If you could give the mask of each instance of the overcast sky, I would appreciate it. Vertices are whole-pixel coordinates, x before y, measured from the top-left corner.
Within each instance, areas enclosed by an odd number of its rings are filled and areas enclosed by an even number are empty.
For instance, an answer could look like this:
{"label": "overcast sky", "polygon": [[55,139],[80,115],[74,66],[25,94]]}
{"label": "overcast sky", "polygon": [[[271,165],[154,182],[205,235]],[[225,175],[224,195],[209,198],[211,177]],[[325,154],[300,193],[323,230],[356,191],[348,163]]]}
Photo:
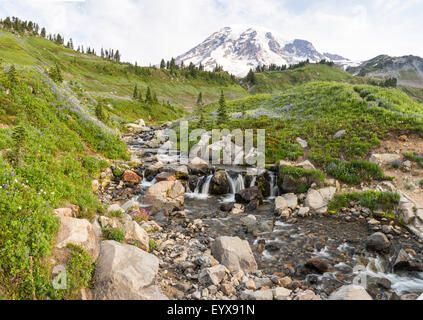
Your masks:
{"label": "overcast sky", "polygon": [[423,56],[423,0],[248,0],[88,0],[84,1],[32,0],[0,0],[0,17],[13,16],[35,21],[47,28],[48,33],[60,33],[67,39],[72,36],[74,43],[94,46],[98,51],[101,46],[115,48],[121,51],[123,60],[145,65],[158,63],[162,58],[176,57],[194,47],[215,31],[232,24],[240,24],[267,27],[287,39],[299,38],[311,41],[318,51],[339,54],[353,60],[365,60],[380,54],[387,54],[396,56],[410,54]]}

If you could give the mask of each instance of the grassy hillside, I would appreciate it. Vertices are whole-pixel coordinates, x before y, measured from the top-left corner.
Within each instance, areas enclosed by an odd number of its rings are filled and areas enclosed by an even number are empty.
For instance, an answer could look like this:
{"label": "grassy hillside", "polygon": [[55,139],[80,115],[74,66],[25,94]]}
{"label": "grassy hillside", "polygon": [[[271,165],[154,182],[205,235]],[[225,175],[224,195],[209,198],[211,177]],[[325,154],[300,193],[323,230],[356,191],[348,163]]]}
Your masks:
{"label": "grassy hillside", "polygon": [[[365,159],[372,147],[378,146],[388,135],[411,131],[418,132],[423,136],[423,106],[415,102],[404,93],[396,89],[389,89],[366,85],[355,85],[343,83],[325,82],[313,82],[289,89],[278,95],[259,95],[244,99],[228,102],[228,111],[231,116],[225,126],[232,128],[261,128],[266,129],[266,161],[273,162],[282,159],[295,160],[306,153],[296,141],[297,136],[307,140],[309,145],[307,152],[309,159],[313,160],[328,172],[347,182],[352,181],[350,175],[354,175],[358,171],[357,166],[365,165],[354,162]],[[211,104],[205,108],[209,129],[216,117],[217,104]],[[332,136],[340,130],[346,130],[346,134],[340,138],[336,139]],[[246,110],[244,117],[242,114],[243,104]],[[375,170],[375,177],[379,174]]]}
{"label": "grassy hillside", "polygon": [[290,70],[278,71],[267,71],[255,73],[256,84],[249,87],[249,91],[254,94],[261,93],[279,93],[291,87],[312,81],[331,81],[355,83],[365,83],[361,78],[355,77],[337,67],[324,64],[308,64],[308,65]]}
{"label": "grassy hillside", "polygon": [[136,67],[130,64],[108,61],[94,55],[89,55],[80,53],[40,37],[30,36],[17,36],[3,30],[0,34],[0,57],[7,63],[13,63],[29,68],[37,66],[43,69],[48,68],[58,63],[63,72],[65,80],[72,80],[76,81],[91,94],[112,97],[118,96],[122,98],[132,97],[134,85],[137,84],[141,92],[145,95],[148,85],[157,95],[159,100],[165,100],[179,106],[194,106],[199,92],[203,92],[203,100],[208,103],[217,100],[221,88],[225,89],[229,98],[234,99],[246,96],[248,93],[238,85],[238,81],[224,72],[212,75],[207,72],[199,72],[194,77],[186,70],[173,73],[167,70],[144,67]]}

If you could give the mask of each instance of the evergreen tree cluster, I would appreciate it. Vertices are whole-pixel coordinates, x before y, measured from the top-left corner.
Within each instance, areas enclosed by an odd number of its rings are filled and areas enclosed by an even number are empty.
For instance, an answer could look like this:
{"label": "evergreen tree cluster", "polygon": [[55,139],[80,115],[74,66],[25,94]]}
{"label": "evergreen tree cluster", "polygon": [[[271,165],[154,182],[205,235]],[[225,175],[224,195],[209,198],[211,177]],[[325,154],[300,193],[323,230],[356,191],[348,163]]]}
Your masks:
{"label": "evergreen tree cluster", "polygon": [[[147,92],[146,90],[145,99],[144,97],[140,89],[139,89],[137,83],[134,87],[133,94],[133,99],[138,101],[142,103],[153,104],[157,104],[160,102],[159,101],[155,92],[149,87],[147,87]],[[165,104],[164,101],[163,104]]]}
{"label": "evergreen tree cluster", "polygon": [[30,21],[23,21],[16,17],[8,17],[3,20],[0,19],[0,27],[11,32],[16,33],[21,35],[25,34],[34,35],[38,35],[39,33],[40,28],[38,24],[34,22]]}
{"label": "evergreen tree cluster", "polygon": [[[310,59],[307,59],[296,64],[286,65],[281,65],[279,66],[275,64],[270,64],[269,66],[265,65],[260,65],[256,67],[255,72],[258,73],[268,71],[279,71],[290,70],[302,67],[311,64],[309,60]],[[333,61],[329,61],[325,59],[323,59],[318,62],[318,64],[325,64],[329,66],[334,66],[334,62]]]}
{"label": "evergreen tree cluster", "polygon": [[371,85],[388,88],[396,88],[397,86],[397,78],[393,77],[389,77],[385,79],[380,81],[373,79],[371,79],[367,82]]}

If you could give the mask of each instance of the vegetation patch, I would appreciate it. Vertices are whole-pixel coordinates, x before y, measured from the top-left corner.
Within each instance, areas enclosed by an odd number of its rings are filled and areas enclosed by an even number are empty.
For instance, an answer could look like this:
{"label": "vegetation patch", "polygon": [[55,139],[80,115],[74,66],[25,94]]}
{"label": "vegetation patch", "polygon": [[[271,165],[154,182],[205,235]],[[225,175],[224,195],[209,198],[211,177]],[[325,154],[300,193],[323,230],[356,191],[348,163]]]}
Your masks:
{"label": "vegetation patch", "polygon": [[335,195],[334,199],[329,202],[328,209],[331,211],[337,211],[342,208],[348,208],[355,204],[365,207],[373,211],[379,209],[386,211],[392,212],[395,208],[395,207],[399,202],[400,198],[399,194],[390,192],[367,191],[362,193],[351,193],[339,194]]}
{"label": "vegetation patch", "polygon": [[364,181],[369,181],[376,180],[380,181],[385,180],[392,180],[392,177],[386,177],[383,172],[381,168],[376,164],[361,160],[358,160],[349,162],[345,162],[337,160],[335,160],[326,165],[326,172],[331,175],[335,178],[345,183],[352,184],[358,184]]}
{"label": "vegetation patch", "polygon": [[119,228],[115,228],[105,227],[107,228],[102,228],[102,232],[105,239],[108,240],[112,240],[122,243],[125,237],[125,234],[123,230]]}

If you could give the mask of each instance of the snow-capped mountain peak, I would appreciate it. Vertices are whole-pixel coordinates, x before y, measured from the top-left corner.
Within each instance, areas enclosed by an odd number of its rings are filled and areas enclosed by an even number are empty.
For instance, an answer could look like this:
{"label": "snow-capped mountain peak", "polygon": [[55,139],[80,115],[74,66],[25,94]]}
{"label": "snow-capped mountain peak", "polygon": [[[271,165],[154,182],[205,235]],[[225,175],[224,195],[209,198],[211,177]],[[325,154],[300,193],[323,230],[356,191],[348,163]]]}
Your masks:
{"label": "snow-capped mountain peak", "polygon": [[241,25],[232,25],[221,29],[210,36],[200,44],[192,49],[176,58],[176,62],[180,63],[183,61],[185,65],[193,63],[198,66],[200,63],[204,66],[205,70],[213,70],[217,65],[222,66],[224,70],[237,76],[245,76],[250,69],[254,69],[259,65],[268,65],[272,64],[281,65],[285,65],[294,64],[308,59],[312,62],[317,62],[323,59],[330,60],[341,65],[351,65],[351,61],[338,55],[326,54],[328,53],[321,54],[315,49],[312,43],[305,40],[296,39],[291,41],[285,39],[273,31],[260,27],[252,27]]}

